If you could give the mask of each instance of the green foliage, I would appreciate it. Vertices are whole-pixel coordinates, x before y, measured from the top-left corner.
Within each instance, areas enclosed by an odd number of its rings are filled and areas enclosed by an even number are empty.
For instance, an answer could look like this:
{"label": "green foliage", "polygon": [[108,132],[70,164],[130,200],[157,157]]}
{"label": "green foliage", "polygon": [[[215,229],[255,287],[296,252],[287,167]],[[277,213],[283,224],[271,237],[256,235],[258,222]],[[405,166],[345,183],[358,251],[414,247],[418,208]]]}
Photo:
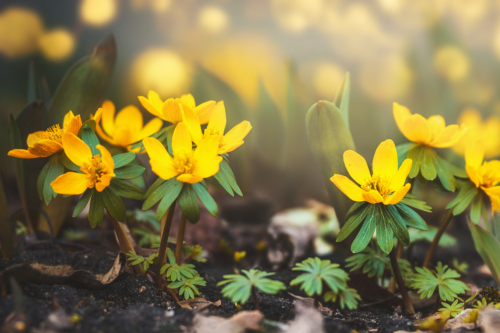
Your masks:
{"label": "green foliage", "polygon": [[390,266],[390,260],[388,255],[381,251],[379,247],[368,246],[362,251],[353,255],[346,259],[347,264],[346,267],[349,267],[351,272],[361,269],[363,273],[368,275],[369,278],[377,276],[377,279],[381,279],[385,270]]}
{"label": "green foliage", "polygon": [[18,221],[16,221],[16,225],[15,232],[17,236],[27,235],[28,233],[28,231],[26,227],[22,222]]}
{"label": "green foliage", "polygon": [[181,192],[179,196],[178,203],[183,213],[186,217],[188,221],[194,224],[198,222],[200,215],[198,200],[197,196],[192,184],[184,184]]}
{"label": "green foliage", "polygon": [[426,268],[416,268],[417,273],[414,275],[412,287],[418,289],[418,293],[421,294],[421,298],[427,297],[428,298],[432,297],[436,288],[438,288],[439,296],[442,300],[452,301],[459,295],[470,289],[465,285],[467,284],[455,279],[460,277],[460,274],[446,265],[444,267],[440,261],[436,267],[436,271],[432,271]]}
{"label": "green foliage", "polygon": [[465,261],[461,262],[456,258],[455,257],[452,261],[452,265],[454,269],[458,271],[459,273],[463,275],[467,274],[469,269],[469,265]]}
{"label": "green foliage", "polygon": [[134,234],[139,236],[139,240],[138,242],[139,246],[144,247],[149,246],[154,248],[159,246],[161,240],[161,237],[152,230],[144,226],[141,226],[137,228],[132,228],[131,231]]}
{"label": "green foliage", "polygon": [[167,251],[167,256],[169,260],[169,263],[165,263],[161,268],[160,273],[162,274],[166,273],[167,280],[169,280],[173,282],[178,281],[182,281],[186,279],[193,278],[198,272],[193,268],[196,267],[192,264],[186,264],[178,265],[175,261],[175,256],[172,250],[168,248]]}
{"label": "green foliage", "polygon": [[476,249],[490,270],[495,281],[500,286],[500,256],[498,255],[500,252],[500,243],[494,235],[488,231],[473,223],[469,221],[468,223],[471,233]]}
{"label": "green foliage", "polygon": [[253,287],[265,293],[270,294],[275,294],[281,290],[285,290],[286,288],[284,284],[280,281],[272,280],[266,277],[274,275],[274,273],[269,273],[254,269],[250,269],[249,271],[245,270],[241,270],[243,274],[237,274],[225,275],[224,280],[218,283],[218,286],[227,284],[222,290],[223,296],[230,298],[233,303],[239,303],[243,304],[247,302],[251,293]]}
{"label": "green foliage", "polygon": [[477,300],[475,304],[473,306],[474,309],[482,311],[488,308],[492,308],[496,305],[493,303],[488,303],[487,299],[485,298],[480,299],[482,300]]}
{"label": "green foliage", "polygon": [[190,278],[189,278],[170,283],[167,287],[173,289],[179,288],[179,295],[184,297],[185,299],[192,298],[196,295],[200,295],[200,293],[196,286],[206,286],[206,281],[197,274]]}
{"label": "green foliage", "polygon": [[444,303],[440,303],[445,307],[438,310],[443,316],[450,317],[455,317],[461,312],[464,310],[464,303],[458,303],[459,299],[458,298],[451,304]]}
{"label": "green foliage", "polygon": [[155,259],[158,257],[158,253],[155,253],[151,255],[147,258],[144,257],[132,252],[130,252],[126,254],[128,257],[128,261],[131,261],[131,265],[136,265],[140,264],[143,271],[147,271],[150,265],[154,263]]}
{"label": "green foliage", "polygon": [[321,260],[317,258],[308,258],[301,263],[297,263],[295,267],[291,269],[306,272],[306,273],[300,275],[289,283],[293,285],[301,284],[301,289],[305,291],[307,295],[311,296],[315,295],[321,295],[323,291],[323,282],[334,292],[337,293],[341,289],[345,288],[347,284],[348,275],[344,270],[340,269],[338,264],[333,264],[328,260]]}
{"label": "green foliage", "polygon": [[458,215],[462,213],[471,204],[470,218],[475,224],[479,223],[481,217],[483,217],[484,221],[488,221],[484,199],[483,191],[475,186],[470,180],[460,181],[460,189],[457,196],[447,205],[446,209],[453,209],[453,215]]}
{"label": "green foliage", "polygon": [[351,310],[356,309],[358,305],[358,301],[361,301],[361,298],[355,289],[351,288],[344,288],[335,293],[334,291],[328,291],[324,296],[325,301],[330,301],[335,302],[338,300],[341,309],[347,308]]}
{"label": "green foliage", "polygon": [[[377,235],[377,243],[384,253],[389,253],[393,247],[393,241],[394,235],[403,245],[408,246],[410,242],[409,233],[407,227],[408,226],[423,230],[427,230],[427,226],[425,222],[417,213],[407,206],[402,201],[396,205],[374,204],[364,203],[355,203],[346,215],[347,221],[340,231],[337,238],[337,242],[344,240],[350,234],[361,224],[361,228],[359,232],[351,246],[352,253],[358,253],[365,249],[371,240],[375,231]],[[425,203],[414,199],[407,199],[412,201],[412,204],[425,208]]]}
{"label": "green foliage", "polygon": [[202,257],[205,253],[205,252],[200,245],[195,245],[193,246],[183,246],[183,254],[187,256],[186,260],[190,260],[188,259],[194,260],[198,262],[205,262],[208,260]]}
{"label": "green foliage", "polygon": [[[428,230],[423,230],[409,229],[410,237],[411,241],[414,242],[420,240],[425,240],[429,242],[432,242],[437,232],[438,228],[430,225]],[[446,247],[451,247],[457,245],[457,240],[452,236],[446,233],[444,233],[439,241],[439,246]]]}

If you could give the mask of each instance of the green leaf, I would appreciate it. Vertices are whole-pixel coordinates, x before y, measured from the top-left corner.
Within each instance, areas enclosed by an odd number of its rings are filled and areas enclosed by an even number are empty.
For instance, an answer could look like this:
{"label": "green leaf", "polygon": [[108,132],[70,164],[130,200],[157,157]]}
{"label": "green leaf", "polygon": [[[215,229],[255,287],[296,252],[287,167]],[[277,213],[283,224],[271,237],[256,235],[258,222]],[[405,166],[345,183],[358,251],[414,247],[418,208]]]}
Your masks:
{"label": "green leaf", "polygon": [[179,196],[183,187],[185,187],[183,182],[178,181],[174,178],[172,179],[175,181],[168,181],[167,188],[165,194],[163,198],[158,206],[157,213],[157,218],[159,222],[166,212]]}
{"label": "green leaf", "polygon": [[113,35],[109,35],[106,39],[97,46],[92,55],[88,56],[77,63],[70,69],[56,91],[48,109],[49,124],[55,124],[61,122],[65,114],[71,109],[76,116],[80,113],[82,120],[89,118],[90,113],[95,113],[104,100],[112,81],[112,76],[116,58],[116,45]]}
{"label": "green leaf", "polygon": [[420,172],[425,179],[433,181],[437,176],[437,172],[434,163],[436,152],[431,148],[424,145],[415,145],[409,150],[408,154],[408,158],[412,160],[412,167],[408,177],[415,178]]}
{"label": "green leaf", "polygon": [[309,110],[306,116],[306,125],[309,142],[314,158],[318,164],[332,204],[335,210],[341,226],[344,224],[346,213],[353,202],[343,194],[329,179],[335,174],[347,175],[347,171],[343,159],[343,155],[346,150],[355,150],[354,143],[350,132],[341,111],[332,103],[325,101],[320,101],[312,106]]}
{"label": "green leaf", "polygon": [[234,193],[231,187],[226,179],[222,174],[222,172],[220,168],[219,167],[219,171],[214,175],[214,177],[219,183],[230,195],[234,197]]}
{"label": "green leaf", "polygon": [[143,200],[144,196],[144,192],[140,189],[135,186],[124,181],[116,178],[112,178],[110,184],[110,188],[114,190],[119,196],[126,198],[138,200]]}
{"label": "green leaf", "polygon": [[178,202],[181,209],[183,213],[190,222],[194,224],[198,222],[200,215],[197,196],[196,197],[196,193],[191,184],[185,184],[182,189],[181,193],[180,193]]}
{"label": "green leaf", "polygon": [[45,165],[42,169],[37,179],[37,190],[41,201],[42,200],[43,202],[44,196],[43,192],[44,188],[45,180],[49,166],[50,161],[45,164]]}
{"label": "green leaf", "polygon": [[64,167],[69,170],[72,171],[76,172],[80,172],[80,167],[75,164],[68,158],[64,152],[61,152],[60,155],[60,160]]}
{"label": "green leaf", "polygon": [[92,189],[88,188],[83,194],[79,200],[73,212],[72,217],[76,217],[77,216],[81,213],[88,203],[95,189]]}
{"label": "green leaf", "polygon": [[115,170],[116,178],[119,179],[131,179],[136,178],[143,174],[145,170],[145,168],[141,166],[135,165],[127,165],[120,168],[116,169]]}
{"label": "green leaf", "polygon": [[101,156],[101,154],[99,150],[96,146],[100,144],[98,139],[96,135],[92,129],[88,126],[86,125],[82,127],[82,139],[90,148],[92,153],[92,157],[97,155]]}
{"label": "green leaf", "polygon": [[485,207],[483,195],[481,191],[477,191],[477,192],[472,201],[470,213],[470,217],[473,222],[477,224],[479,223],[483,209],[485,209]]}
{"label": "green leaf", "polygon": [[435,159],[435,168],[436,166],[437,175],[441,183],[445,189],[453,193],[456,189],[457,183],[449,167],[449,163],[447,164],[440,156],[436,154]]}
{"label": "green leaf", "polygon": [[128,164],[134,160],[135,158],[135,153],[131,152],[127,152],[127,153],[118,154],[114,156],[113,157],[115,168],[116,169],[120,168]]}
{"label": "green leaf", "polygon": [[392,250],[393,246],[393,240],[394,236],[393,231],[391,227],[392,220],[383,206],[383,204],[377,204],[376,207],[377,216],[376,229],[376,235],[377,243],[384,252],[388,253]]}
{"label": "green leaf", "polygon": [[417,144],[411,142],[409,143],[407,143],[399,145],[396,147],[398,158],[398,165],[401,166],[401,165],[408,156],[408,152]]}
{"label": "green leaf", "polygon": [[125,222],[126,218],[126,211],[125,206],[122,199],[109,187],[107,187],[101,192],[104,204],[106,208],[110,215],[120,222]]}
{"label": "green leaf", "polygon": [[102,223],[104,212],[104,203],[103,194],[102,192],[94,191],[90,202],[89,213],[88,217],[91,224],[91,227],[94,228]]}
{"label": "green leaf", "polygon": [[453,208],[453,215],[457,215],[461,213],[466,209],[473,199],[476,194],[478,190],[472,182],[468,181],[461,186],[459,191],[456,197],[448,204],[446,208],[449,209]]}
{"label": "green leaf", "polygon": [[457,167],[444,159],[441,159],[442,162],[446,169],[450,170],[451,173],[456,177],[461,178],[468,179],[469,177],[466,171],[462,169]]}
{"label": "green leaf", "polygon": [[48,166],[45,174],[45,178],[43,188],[43,195],[46,205],[48,205],[52,199],[57,195],[52,189],[51,182],[64,173],[64,167],[61,162],[58,154],[53,154],[47,166]]}
{"label": "green leaf", "polygon": [[196,193],[201,201],[205,206],[212,216],[216,217],[218,213],[218,209],[217,205],[215,201],[204,186],[200,183],[196,183],[192,185]]}
{"label": "green leaf", "polygon": [[397,208],[393,205],[389,205],[382,207],[386,210],[386,215],[390,216],[391,221],[390,225],[393,231],[394,235],[398,240],[400,242],[405,246],[409,246],[410,240],[409,233],[405,222],[398,212]]}
{"label": "green leaf", "polygon": [[432,210],[432,208],[430,206],[426,205],[426,203],[422,201],[414,199],[410,196],[407,193],[406,197],[401,200],[400,203],[413,208],[421,210],[427,212],[431,212]]}
{"label": "green leaf", "polygon": [[224,178],[231,187],[234,192],[241,196],[243,195],[237,183],[234,175],[226,159],[223,159],[221,163],[220,162],[220,167],[219,171]]}
{"label": "green leaf", "polygon": [[366,217],[366,219],[358,234],[353,242],[351,246],[351,250],[354,254],[361,251],[364,250],[369,243],[374,234],[376,227],[377,217],[378,219],[376,207],[373,207],[369,212]]}
{"label": "green leaf", "polygon": [[427,230],[427,225],[425,221],[420,217],[420,215],[410,208],[405,205],[405,204],[401,202],[396,205],[396,209],[397,209],[399,214],[403,219],[405,221],[406,225],[420,230]]}
{"label": "green leaf", "polygon": [[359,224],[363,222],[368,214],[371,214],[374,205],[368,204],[370,205],[363,205],[359,210],[355,210],[350,216],[344,225],[341,229],[337,237],[336,241],[338,242],[342,241],[346,238],[357,228]]}
{"label": "green leaf", "polygon": [[164,197],[167,192],[173,184],[178,181],[174,178],[169,179],[167,182],[159,177],[146,193],[144,197],[146,198],[143,204],[142,210],[146,210],[150,208],[154,205],[161,199]]}
{"label": "green leaf", "polygon": [[500,252],[500,243],[495,236],[486,230],[475,224],[469,221],[468,223],[469,227],[476,249],[490,270],[495,281],[497,285],[500,285],[500,256],[498,255]]}
{"label": "green leaf", "polygon": [[337,106],[341,113],[345,121],[347,127],[349,127],[349,110],[350,88],[350,74],[346,73],[343,78],[341,83],[337,91],[336,96],[333,102],[333,104]]}

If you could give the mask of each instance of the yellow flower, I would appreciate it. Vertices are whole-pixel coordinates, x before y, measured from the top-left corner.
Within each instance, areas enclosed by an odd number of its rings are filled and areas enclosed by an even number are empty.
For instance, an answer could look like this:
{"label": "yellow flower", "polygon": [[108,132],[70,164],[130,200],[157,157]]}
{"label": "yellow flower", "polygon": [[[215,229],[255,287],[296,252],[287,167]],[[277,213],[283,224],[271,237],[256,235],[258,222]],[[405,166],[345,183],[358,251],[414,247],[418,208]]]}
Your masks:
{"label": "yellow flower", "polygon": [[112,178],[116,176],[114,173],[114,161],[108,150],[103,145],[96,145],[97,149],[101,152],[101,156],[97,155],[93,156],[90,147],[84,142],[72,133],[65,133],[62,138],[62,142],[65,153],[70,160],[80,168],[81,173],[75,172],[68,172],[55,179],[51,184],[54,191],[59,194],[70,195],[78,195],[83,193],[88,188],[96,188],[97,191],[101,192],[109,185]]}
{"label": "yellow flower", "polygon": [[208,121],[208,126],[202,134],[201,123],[198,117],[192,109],[186,106],[182,107],[183,122],[187,127],[193,140],[197,145],[204,140],[210,137],[216,137],[219,145],[218,154],[222,154],[230,152],[241,146],[244,142],[243,140],[252,128],[251,124],[247,121],[241,122],[224,135],[226,124],[226,115],[224,103],[225,102],[221,101],[215,105],[214,110]]}
{"label": "yellow flower", "polygon": [[379,145],[375,153],[373,160],[373,175],[371,175],[365,159],[356,152],[349,150],[344,153],[344,163],[350,175],[360,186],[358,186],[348,178],[339,174],[334,175],[331,180],[342,192],[352,200],[357,202],[361,202],[365,201],[372,204],[383,203],[387,205],[391,204],[394,205],[400,202],[408,192],[411,186],[409,183],[405,185],[405,181],[410,171],[412,164],[412,160],[406,159],[398,170],[398,159],[396,149],[393,140],[386,140]]}
{"label": "yellow flower", "polygon": [[407,139],[418,144],[439,148],[446,148],[455,145],[463,136],[467,129],[465,126],[452,125],[446,126],[444,118],[439,115],[432,116],[427,119],[418,114],[414,114],[412,115],[409,109],[397,103],[393,103],[393,114],[398,127]]}
{"label": "yellow flower", "polygon": [[[130,145],[143,139],[159,131],[164,123],[158,118],[154,118],[143,127],[143,118],[142,114],[137,107],[130,105],[124,108],[115,117],[115,105],[110,101],[105,101],[102,105],[102,128],[98,124],[96,127],[96,131],[99,136],[113,145],[123,147],[130,150]],[[133,151],[139,151],[139,147],[137,149]]]}
{"label": "yellow flower", "polygon": [[144,139],[143,143],[150,158],[150,162],[153,172],[163,179],[167,180],[177,176],[177,181],[194,184],[201,181],[205,178],[211,177],[218,172],[222,157],[218,156],[218,146],[219,140],[215,137],[211,137],[204,140],[197,146],[196,150],[192,151],[192,143],[190,135],[186,127],[183,123],[179,123],[174,130],[172,141],[173,159],[158,139],[150,137]]}
{"label": "yellow flower", "polygon": [[475,184],[477,188],[481,188],[490,198],[492,205],[492,214],[496,211],[500,212],[500,186],[496,186],[500,181],[500,161],[494,160],[487,162],[483,162],[484,158],[484,146],[481,140],[475,140],[468,144],[465,151],[466,170],[471,181]]}
{"label": "yellow flower", "polygon": [[201,124],[206,124],[208,121],[215,105],[215,101],[208,101],[197,106],[195,102],[194,97],[190,94],[183,95],[179,98],[170,98],[163,102],[155,91],[149,91],[148,98],[141,96],[138,97],[141,103],[151,114],[171,123],[176,124],[182,121],[181,106],[188,106],[194,111],[199,118]]}
{"label": "yellow flower", "polygon": [[[63,122],[63,128],[61,129],[59,123],[49,128],[45,131],[38,131],[28,135],[27,141],[28,149],[14,149],[8,152],[8,156],[26,159],[30,159],[42,157],[47,157],[53,155],[53,154],[63,150],[62,139],[65,133],[72,133],[77,135],[82,125],[82,123],[80,115],[75,116],[71,110],[65,116]],[[97,124],[101,117],[101,112],[99,108],[95,118]]]}
{"label": "yellow flower", "polygon": [[491,158],[500,156],[500,117],[492,116],[483,121],[480,113],[474,109],[465,109],[460,115],[457,123],[462,124],[468,128],[467,132],[463,138],[452,148],[459,154],[464,155],[466,144],[479,139],[483,139],[484,147],[485,153],[484,151],[485,158]]}

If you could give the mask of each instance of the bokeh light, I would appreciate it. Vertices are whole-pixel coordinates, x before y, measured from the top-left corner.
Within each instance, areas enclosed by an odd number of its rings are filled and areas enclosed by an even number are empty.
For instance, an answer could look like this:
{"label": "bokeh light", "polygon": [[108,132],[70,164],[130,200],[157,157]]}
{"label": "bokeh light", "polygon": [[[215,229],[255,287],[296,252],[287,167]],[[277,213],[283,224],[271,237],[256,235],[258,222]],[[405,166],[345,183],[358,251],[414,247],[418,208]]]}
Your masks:
{"label": "bokeh light", "polygon": [[313,77],[312,80],[315,92],[320,99],[331,100],[335,99],[336,92],[340,84],[345,73],[345,70],[335,63],[322,61],[322,62],[315,63],[311,69]]}
{"label": "bokeh light", "polygon": [[207,32],[216,34],[226,30],[229,24],[229,18],[226,12],[222,8],[214,6],[206,6],[199,11],[198,18],[198,24],[202,30]]}
{"label": "bokeh light", "polygon": [[272,3],[273,12],[279,24],[285,29],[295,32],[299,32],[304,30],[315,23],[315,22],[320,16],[324,7],[324,0],[273,0]]}
{"label": "bokeh light", "polygon": [[191,70],[190,66],[178,53],[166,48],[155,48],[144,51],[134,61],[132,67],[132,78],[131,83],[143,94],[147,94],[148,90],[153,90],[159,93],[162,98],[177,97],[183,93],[187,93],[191,83]]}
{"label": "bokeh light", "polygon": [[82,0],[80,8],[80,13],[82,21],[89,25],[98,27],[106,25],[112,21],[115,17],[117,13],[118,8],[117,7],[118,5],[116,0]]}
{"label": "bokeh light", "polygon": [[9,58],[13,58],[27,55],[37,50],[38,48],[38,41],[44,30],[43,21],[37,13],[28,9],[17,7],[10,7],[0,14],[0,52]]}
{"label": "bokeh light", "polygon": [[48,59],[54,61],[60,61],[65,59],[73,53],[75,44],[74,36],[66,30],[60,28],[44,33],[40,38],[39,42],[41,51],[44,56]]}
{"label": "bokeh light", "polygon": [[437,50],[434,59],[434,64],[437,72],[450,82],[458,82],[466,78],[469,72],[470,66],[469,60],[465,53],[457,47],[453,46],[444,46]]}

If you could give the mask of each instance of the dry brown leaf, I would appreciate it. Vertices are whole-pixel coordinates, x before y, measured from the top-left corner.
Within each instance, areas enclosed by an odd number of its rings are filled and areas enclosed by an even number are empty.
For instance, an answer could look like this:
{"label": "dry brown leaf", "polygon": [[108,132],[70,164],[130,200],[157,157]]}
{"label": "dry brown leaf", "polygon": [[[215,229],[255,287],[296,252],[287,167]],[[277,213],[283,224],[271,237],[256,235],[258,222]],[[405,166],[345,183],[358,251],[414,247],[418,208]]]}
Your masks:
{"label": "dry brown leaf", "polygon": [[247,329],[251,329],[256,330],[260,329],[260,324],[264,318],[264,315],[259,311],[256,310],[252,311],[241,311],[229,318],[225,318],[214,316],[206,317],[197,313],[194,319],[194,324],[192,330],[193,333],[210,333],[214,332],[221,333],[239,333],[243,332]]}
{"label": "dry brown leaf", "polygon": [[199,311],[211,305],[218,307],[221,305],[221,301],[219,300],[215,302],[211,302],[201,297],[197,297],[192,299],[183,300],[177,303],[182,307],[190,310],[194,310]]}

